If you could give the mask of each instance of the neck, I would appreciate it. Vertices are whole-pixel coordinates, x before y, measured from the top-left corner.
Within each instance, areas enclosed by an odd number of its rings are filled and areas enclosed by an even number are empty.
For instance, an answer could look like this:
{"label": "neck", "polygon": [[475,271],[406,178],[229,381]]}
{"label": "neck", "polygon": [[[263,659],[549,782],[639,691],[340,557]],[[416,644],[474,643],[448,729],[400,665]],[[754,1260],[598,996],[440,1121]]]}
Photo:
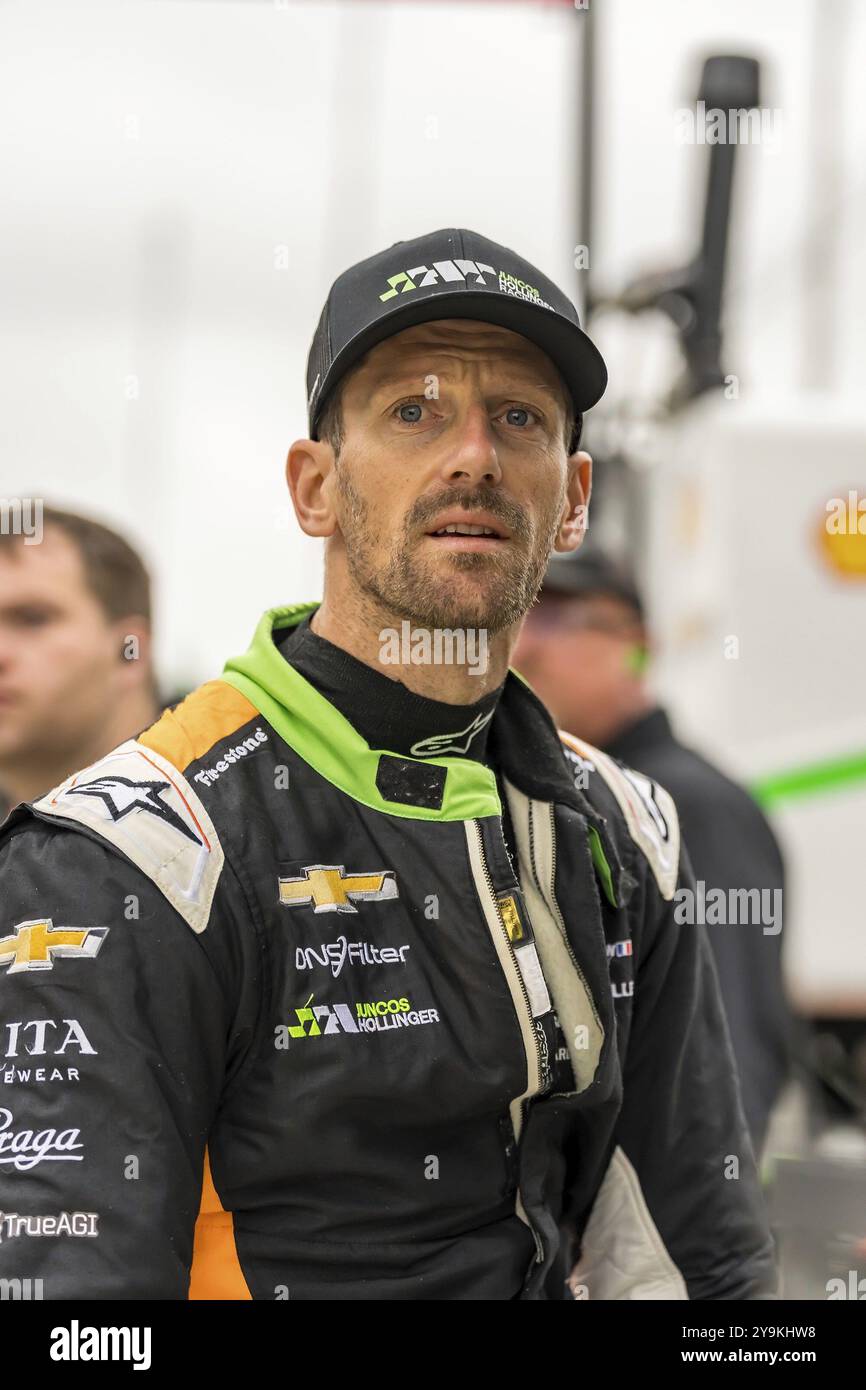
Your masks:
{"label": "neck", "polygon": [[[401,683],[413,693],[448,704],[471,705],[503,684],[518,631],[516,626],[491,635],[484,629],[448,629],[456,636],[453,642],[439,635],[440,648],[437,660],[436,635],[392,614],[370,597],[351,592],[340,595],[339,603],[327,594],[309,624],[315,633],[382,674]],[[462,653],[457,640],[464,642]]]}
{"label": "neck", "polygon": [[66,749],[41,750],[16,760],[9,760],[0,764],[0,790],[11,807],[23,801],[32,801],[58,785],[74,772],[95,762],[118,745],[155,722],[159,715],[159,710],[152,696],[142,691],[132,696],[108,720]]}

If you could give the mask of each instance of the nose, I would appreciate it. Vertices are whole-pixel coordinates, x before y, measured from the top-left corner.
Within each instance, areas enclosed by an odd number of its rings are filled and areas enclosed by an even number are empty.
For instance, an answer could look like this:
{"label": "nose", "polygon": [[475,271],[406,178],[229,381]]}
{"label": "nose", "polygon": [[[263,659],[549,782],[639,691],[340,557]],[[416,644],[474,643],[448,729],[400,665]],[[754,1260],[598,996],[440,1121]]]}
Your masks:
{"label": "nose", "polygon": [[497,455],[495,438],[492,432],[487,411],[481,402],[473,402],[466,409],[452,436],[452,446],[442,468],[443,480],[450,484],[459,483],[473,486],[481,482],[496,483],[501,480],[502,474]]}

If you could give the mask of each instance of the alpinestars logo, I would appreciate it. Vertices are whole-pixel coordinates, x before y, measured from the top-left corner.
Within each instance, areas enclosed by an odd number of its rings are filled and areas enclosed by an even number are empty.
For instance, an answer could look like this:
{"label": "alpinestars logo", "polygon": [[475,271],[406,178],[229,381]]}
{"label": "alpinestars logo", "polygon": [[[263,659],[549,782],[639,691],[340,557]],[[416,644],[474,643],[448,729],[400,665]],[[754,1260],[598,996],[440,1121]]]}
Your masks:
{"label": "alpinestars logo", "polygon": [[466,753],[474,737],[485,728],[492,718],[494,711],[492,710],[485,714],[480,714],[463,730],[452,733],[430,736],[411,745],[410,754],[417,757],[431,757]]}
{"label": "alpinestars logo", "polygon": [[312,906],[315,913],[328,912],[357,913],[356,901],[390,900],[399,897],[394,871],[347,874],[343,865],[318,865],[303,866],[301,876],[279,877],[279,901],[288,907]]}
{"label": "alpinestars logo", "polygon": [[201,845],[203,841],[171,806],[162,799],[163,793],[171,790],[168,781],[134,781],[128,778],[103,776],[90,783],[79,784],[63,792],[60,799],[82,796],[96,798],[102,802],[107,814],[113,822],[119,821],[135,811],[146,812],[163,821],[197,845]]}

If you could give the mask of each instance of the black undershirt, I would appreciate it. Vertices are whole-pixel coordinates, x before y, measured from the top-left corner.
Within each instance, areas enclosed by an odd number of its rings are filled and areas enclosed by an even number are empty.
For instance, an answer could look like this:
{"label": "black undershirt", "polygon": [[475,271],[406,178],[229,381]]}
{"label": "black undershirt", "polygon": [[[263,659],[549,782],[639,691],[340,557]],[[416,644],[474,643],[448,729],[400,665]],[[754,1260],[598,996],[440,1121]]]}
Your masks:
{"label": "black undershirt", "polygon": [[309,616],[276,641],[284,658],[337,708],[371,747],[412,757],[459,756],[490,764],[487,749],[489,728],[503,685],[468,706],[445,703],[412,692],[401,682],[386,676],[311,630]]}

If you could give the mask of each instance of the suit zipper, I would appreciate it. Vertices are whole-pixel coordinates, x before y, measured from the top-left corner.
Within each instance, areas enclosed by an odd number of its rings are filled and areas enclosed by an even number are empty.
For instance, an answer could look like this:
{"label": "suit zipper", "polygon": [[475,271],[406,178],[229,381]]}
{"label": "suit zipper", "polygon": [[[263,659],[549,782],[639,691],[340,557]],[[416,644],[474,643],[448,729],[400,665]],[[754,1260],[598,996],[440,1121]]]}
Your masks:
{"label": "suit zipper", "polygon": [[[476,819],[471,822],[475,833],[480,867],[495,913],[510,965],[510,984],[513,998],[513,982],[517,983],[524,1005],[533,1041],[535,1072],[534,1083],[528,1074],[527,1081],[531,1094],[536,1094],[540,1089],[543,1081],[541,1052],[536,1033],[530,999],[500,907],[496,891],[485,853],[480,823]],[[518,1185],[517,1200],[527,1225],[534,1239],[536,1250],[535,1263],[541,1263],[545,1257],[541,1239],[524,1208]],[[529,1096],[525,1096],[520,1103],[521,1133],[527,1118]]]}
{"label": "suit zipper", "polygon": [[[553,803],[548,804],[550,823],[551,849],[550,885],[542,885],[535,853],[535,842],[533,830],[533,807],[534,803],[530,802],[529,823],[530,855],[531,869],[542,898],[556,921],[574,970],[581,982],[588,999],[591,995],[584,974],[574,953],[561,910],[555,895],[555,879],[557,855],[557,843],[555,829],[555,811]],[[548,1099],[571,1098],[579,1092],[573,1091],[550,1091]]]}
{"label": "suit zipper", "polygon": [[[591,995],[585,977],[574,953],[560,908],[555,896],[555,880],[557,856],[557,844],[555,828],[555,812],[553,803],[549,803],[550,832],[551,838],[551,870],[549,890],[549,904],[553,912],[575,971],[582,983],[589,999]],[[533,871],[535,871],[535,861],[533,852]],[[546,896],[542,888],[542,896]]]}
{"label": "suit zipper", "polygon": [[[480,827],[476,820],[474,824],[478,827],[478,843],[480,860],[485,880],[495,907],[497,921],[512,965],[513,976],[517,983],[523,1000],[533,1037],[535,1062],[535,1084],[530,1086],[533,1094],[540,1089],[542,1082],[542,1069],[541,1050],[535,1033],[534,1022],[530,998],[522,976],[512,943],[503,917],[484,849]],[[525,1115],[527,1097],[522,1104]]]}

